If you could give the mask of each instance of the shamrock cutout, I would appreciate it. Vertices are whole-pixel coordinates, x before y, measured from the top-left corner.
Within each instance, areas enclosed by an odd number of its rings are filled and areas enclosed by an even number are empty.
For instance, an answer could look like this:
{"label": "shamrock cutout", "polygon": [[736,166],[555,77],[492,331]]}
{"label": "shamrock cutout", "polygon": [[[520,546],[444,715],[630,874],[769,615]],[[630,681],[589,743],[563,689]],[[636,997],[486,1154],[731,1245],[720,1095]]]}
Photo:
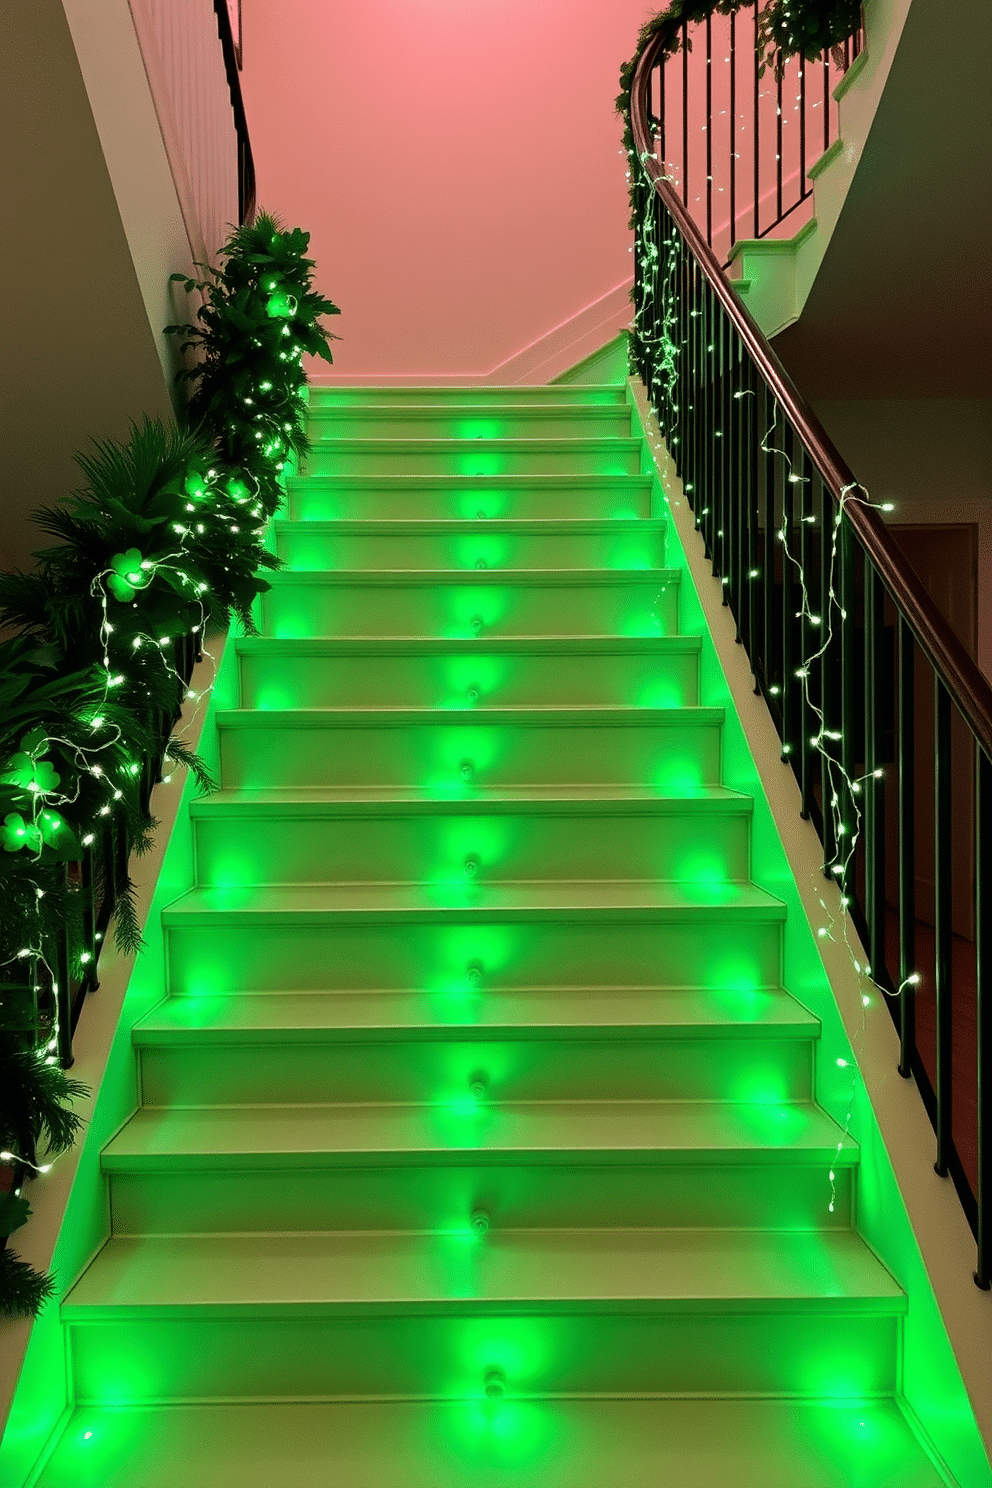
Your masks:
{"label": "shamrock cutout", "polygon": [[110,566],[113,572],[108,578],[107,583],[108,587],[116,599],[122,602],[126,602],[132,599],[136,590],[145,588],[151,581],[151,574],[143,566],[142,555],[138,549],[132,548],[126,552],[114,554],[110,560]]}
{"label": "shamrock cutout", "polygon": [[0,776],[0,782],[12,785],[35,794],[47,794],[53,792],[61,781],[50,760],[36,761],[31,754],[18,752],[11,756],[8,764]]}
{"label": "shamrock cutout", "polygon": [[205,499],[210,493],[208,483],[200,471],[193,469],[187,474],[184,484],[184,489],[192,501],[199,501]]}
{"label": "shamrock cutout", "polygon": [[266,304],[266,313],[271,318],[291,319],[295,315],[297,307],[297,299],[285,291],[278,290],[269,295]]}
{"label": "shamrock cutout", "polygon": [[0,837],[4,851],[10,853],[17,852],[26,847],[33,852],[38,852],[42,845],[42,832],[40,828],[28,822],[18,813],[10,813],[5,818],[3,825],[0,829]]}

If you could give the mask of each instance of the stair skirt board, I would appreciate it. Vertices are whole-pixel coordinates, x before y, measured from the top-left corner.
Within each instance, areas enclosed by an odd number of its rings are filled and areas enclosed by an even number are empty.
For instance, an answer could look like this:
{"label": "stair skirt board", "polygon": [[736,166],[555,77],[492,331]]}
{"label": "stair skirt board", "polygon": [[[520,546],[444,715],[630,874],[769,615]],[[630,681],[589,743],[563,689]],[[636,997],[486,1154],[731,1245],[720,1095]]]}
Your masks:
{"label": "stair skirt board", "polygon": [[684,577],[623,388],[561,387],[450,391],[316,389],[310,407],[313,452],[274,531],[284,564],[262,606],[262,636],[231,644],[229,696],[212,708],[222,789],[189,809],[193,882],[162,910],[164,1000],[132,1028],[140,1106],[101,1150],[112,1234],[61,1301],[73,1400],[32,1480],[37,1488],[171,1488],[178,1482],[258,1488],[514,1484],[558,1488],[677,1483],[683,1488],[935,1487],[947,1482],[900,1397],[906,1293],[856,1230],[859,1146],[816,1101],[815,1062],[822,1025],[783,983],[787,905],[762,886],[752,854],[753,798],[726,785],[723,708],[700,705],[701,636],[685,626]]}

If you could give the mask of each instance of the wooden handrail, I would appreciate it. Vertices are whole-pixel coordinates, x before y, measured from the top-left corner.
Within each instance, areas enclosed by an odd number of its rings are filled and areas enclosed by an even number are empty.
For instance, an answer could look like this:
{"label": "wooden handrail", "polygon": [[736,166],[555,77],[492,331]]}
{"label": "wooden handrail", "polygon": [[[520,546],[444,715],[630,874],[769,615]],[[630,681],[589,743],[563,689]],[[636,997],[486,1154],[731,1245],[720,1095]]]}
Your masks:
{"label": "wooden handrail", "polygon": [[[641,165],[681,232],[721,306],[838,504],[846,493],[862,489],[746,307],[738,297],[701,232],[666,179],[655,154],[649,120],[650,76],[669,42],[665,31],[659,31],[641,54],[631,86],[631,129]],[[949,625],[885,526],[876,509],[853,500],[844,506],[845,516],[891,598],[985,754],[992,758],[992,686]]]}

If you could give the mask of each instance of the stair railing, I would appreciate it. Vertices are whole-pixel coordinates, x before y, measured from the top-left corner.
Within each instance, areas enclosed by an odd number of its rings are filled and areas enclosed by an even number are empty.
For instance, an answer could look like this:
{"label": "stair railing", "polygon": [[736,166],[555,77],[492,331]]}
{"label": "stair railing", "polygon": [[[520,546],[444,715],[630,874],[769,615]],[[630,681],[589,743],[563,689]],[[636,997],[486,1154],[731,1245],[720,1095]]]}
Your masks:
{"label": "stair railing", "polygon": [[728,15],[712,14],[700,23],[673,27],[679,50],[667,58],[657,52],[649,75],[648,112],[651,148],[717,257],[726,263],[738,239],[767,237],[813,197],[808,170],[837,139],[837,105],[832,92],[865,45],[861,29],[821,62],[807,62],[806,57],[790,58],[780,71],[762,69],[758,43],[758,5],[747,1]]}
{"label": "stair railing", "polygon": [[738,632],[801,792],[801,814],[815,823],[823,845],[823,876],[836,881],[864,948],[871,977],[883,991],[900,1033],[900,1074],[915,1079],[936,1134],[936,1172],[952,1179],[977,1243],[976,1284],[988,1290],[992,1271],[992,688],[932,601],[873,506],[738,297],[655,152],[650,86],[664,38],[656,36],[640,57],[631,91],[635,242],[634,357]]}

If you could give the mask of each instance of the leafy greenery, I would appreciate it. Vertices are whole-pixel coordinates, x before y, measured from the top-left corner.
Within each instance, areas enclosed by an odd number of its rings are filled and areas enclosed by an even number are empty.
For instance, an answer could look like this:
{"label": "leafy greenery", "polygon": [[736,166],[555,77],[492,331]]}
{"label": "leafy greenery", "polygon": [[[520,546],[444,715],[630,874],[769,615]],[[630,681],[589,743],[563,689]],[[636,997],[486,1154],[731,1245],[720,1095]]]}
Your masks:
{"label": "leafy greenery", "polygon": [[[232,617],[254,634],[254,601],[269,585],[259,573],[278,565],[264,545],[266,521],[281,504],[285,472],[306,449],[304,354],[332,360],[323,319],[338,308],[313,290],[308,235],[262,214],[254,225],[233,231],[218,268],[203,265],[204,280],[173,276],[205,297],[194,324],[169,328],[197,360],[180,375],[192,390],[182,429],[145,419],[123,443],[105,440],[77,458],[86,483],[75,494],[36,513],[40,529],[55,543],[38,551],[35,570],[0,575],[0,716],[0,1148],[14,1157],[16,1174],[36,1162],[39,1142],[51,1156],[71,1147],[81,1121],[70,1102],[85,1091],[57,1065],[54,980],[64,942],[70,982],[79,980],[97,948],[85,940],[80,862],[91,845],[95,902],[113,904],[115,940],[128,953],[141,945],[127,860],[148,847],[155,824],[148,811],[148,784],[163,754],[191,771],[201,791],[214,788],[205,766],[181,739],[166,737],[185,690],[178,648]],[[31,1314],[51,1294],[52,1282],[0,1249],[0,1315]],[[0,1239],[24,1222],[29,1211],[24,1197],[0,1189]]]}

